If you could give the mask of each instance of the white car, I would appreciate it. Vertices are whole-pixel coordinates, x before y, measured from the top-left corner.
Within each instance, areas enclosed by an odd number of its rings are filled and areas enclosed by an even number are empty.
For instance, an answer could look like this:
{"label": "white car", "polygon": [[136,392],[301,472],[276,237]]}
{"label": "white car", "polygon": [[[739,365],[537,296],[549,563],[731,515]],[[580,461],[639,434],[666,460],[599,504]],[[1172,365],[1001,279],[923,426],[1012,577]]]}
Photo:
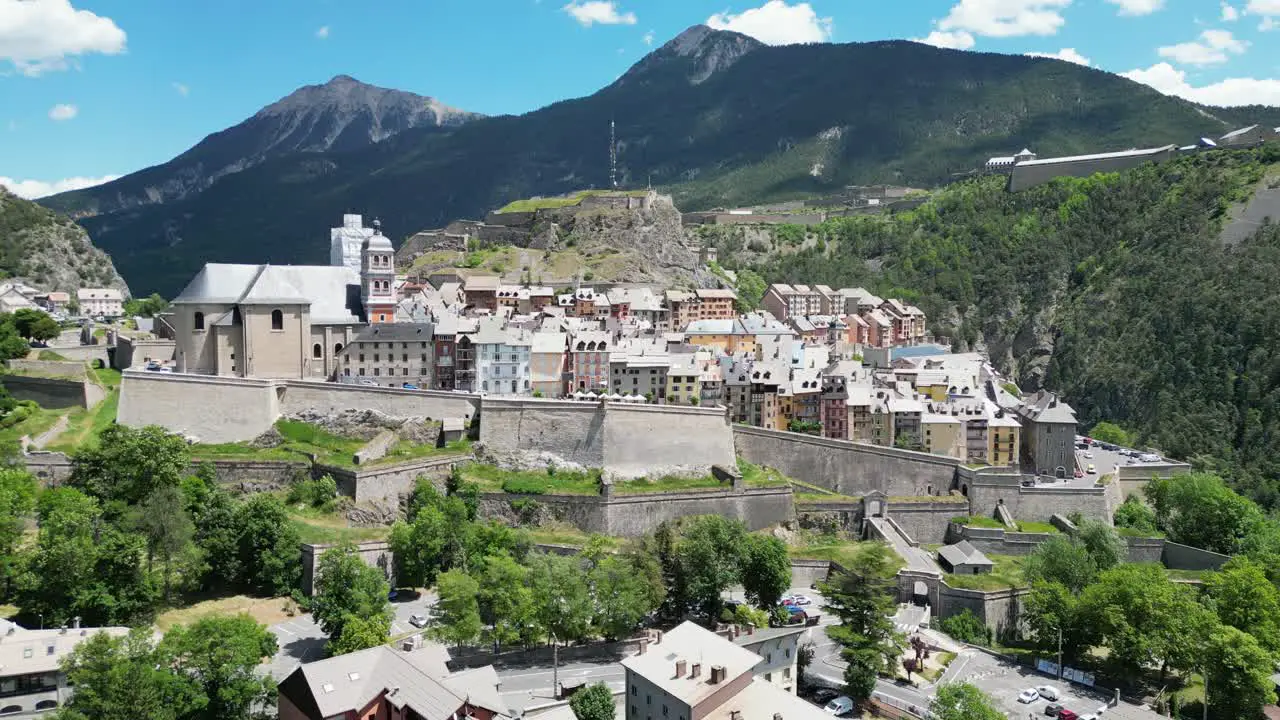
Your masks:
{"label": "white car", "polygon": [[826,713],[838,716],[844,715],[852,711],[854,706],[853,701],[848,696],[841,696],[832,700],[823,708]]}
{"label": "white car", "polygon": [[1050,701],[1056,701],[1060,698],[1060,694],[1056,688],[1052,686],[1044,685],[1046,686],[1039,686],[1035,689],[1040,698]]}
{"label": "white car", "polygon": [[409,617],[408,622],[415,627],[422,628],[428,624],[428,619],[426,615],[420,614],[414,614]]}
{"label": "white car", "polygon": [[1092,459],[1094,458],[1094,454],[1090,451],[1086,451],[1083,453],[1083,457],[1087,459]]}
{"label": "white car", "polygon": [[796,595],[792,597],[792,601],[797,605],[802,606],[806,606],[812,604],[811,599],[804,595]]}
{"label": "white car", "polygon": [[1039,695],[1036,689],[1026,689],[1019,694],[1017,698],[1018,702],[1026,704],[1033,703],[1039,699]]}

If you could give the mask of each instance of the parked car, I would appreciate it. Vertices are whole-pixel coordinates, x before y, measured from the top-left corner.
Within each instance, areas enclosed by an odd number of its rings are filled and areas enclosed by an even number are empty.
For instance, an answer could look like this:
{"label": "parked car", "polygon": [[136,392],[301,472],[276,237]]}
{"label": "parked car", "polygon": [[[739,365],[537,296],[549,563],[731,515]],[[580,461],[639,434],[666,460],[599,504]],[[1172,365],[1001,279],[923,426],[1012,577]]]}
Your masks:
{"label": "parked car", "polygon": [[1017,698],[1018,702],[1026,704],[1033,703],[1039,699],[1039,695],[1036,689],[1026,689],[1019,693]]}
{"label": "parked car", "polygon": [[428,619],[426,615],[422,614],[412,614],[409,619],[409,623],[415,627],[422,628],[428,624]]}
{"label": "parked car", "polygon": [[417,385],[410,383],[402,383],[402,389],[418,390],[419,389]]}
{"label": "parked car", "polygon": [[854,705],[853,701],[848,696],[840,696],[830,701],[824,707],[824,711],[835,716],[841,716],[849,713],[853,711]]}
{"label": "parked car", "polygon": [[1094,464],[1090,463],[1086,469],[1086,474],[1096,474],[1097,472],[1096,468]]}
{"label": "parked car", "polygon": [[1080,720],[1079,716],[1075,712],[1065,708],[1064,708],[1059,711],[1057,716],[1059,720]]}
{"label": "parked car", "polygon": [[148,361],[144,368],[146,371],[159,372],[162,367],[159,362],[153,361]]}
{"label": "parked car", "polygon": [[1053,686],[1044,685],[1035,688],[1039,696],[1049,701],[1057,701],[1060,697],[1060,692]]}
{"label": "parked car", "polygon": [[811,599],[804,595],[797,595],[792,598],[795,605],[806,606],[812,604]]}
{"label": "parked car", "polygon": [[1140,455],[1138,459],[1142,462],[1147,463],[1161,462],[1161,456],[1151,453],[1146,453]]}
{"label": "parked car", "polygon": [[1083,457],[1087,459],[1093,459],[1094,457],[1093,453],[1091,451],[1087,451],[1083,453]]}
{"label": "parked car", "polygon": [[1084,473],[1078,468],[1074,470],[1074,477],[1078,479],[1084,477]]}
{"label": "parked car", "polygon": [[1059,717],[1061,713],[1064,709],[1062,705],[1055,703],[1049,703],[1044,709],[1044,715],[1051,717]]}

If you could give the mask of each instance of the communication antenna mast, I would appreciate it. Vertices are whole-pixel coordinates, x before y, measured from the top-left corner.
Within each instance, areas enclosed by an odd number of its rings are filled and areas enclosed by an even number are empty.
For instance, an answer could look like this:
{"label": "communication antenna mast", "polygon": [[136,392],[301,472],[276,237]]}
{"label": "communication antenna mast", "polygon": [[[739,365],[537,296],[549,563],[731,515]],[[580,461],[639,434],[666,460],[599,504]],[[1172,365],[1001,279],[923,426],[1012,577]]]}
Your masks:
{"label": "communication antenna mast", "polygon": [[615,122],[611,117],[610,130],[610,184],[611,188],[616,190],[618,186],[616,173],[617,157],[617,153],[615,129]]}

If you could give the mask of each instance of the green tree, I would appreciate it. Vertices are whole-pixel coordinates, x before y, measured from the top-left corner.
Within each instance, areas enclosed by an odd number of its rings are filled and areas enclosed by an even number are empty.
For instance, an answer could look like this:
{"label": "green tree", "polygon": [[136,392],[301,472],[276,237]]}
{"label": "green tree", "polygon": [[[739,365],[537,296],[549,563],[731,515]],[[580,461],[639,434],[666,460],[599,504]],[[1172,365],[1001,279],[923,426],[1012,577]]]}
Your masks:
{"label": "green tree", "polygon": [[14,329],[21,337],[31,340],[47,341],[59,336],[61,329],[48,313],[41,310],[30,308],[20,308],[13,313],[12,320]]}
{"label": "green tree", "polygon": [[1219,477],[1210,474],[1195,473],[1171,478],[1158,478],[1149,482],[1144,491],[1154,510],[1158,525],[1173,541],[1225,554],[1239,554],[1247,545],[1250,538],[1260,532],[1265,524],[1264,515],[1255,504],[1231,491]]}
{"label": "green tree", "polygon": [[1029,629],[1029,635],[1043,653],[1053,656],[1060,648],[1065,662],[1077,661],[1097,640],[1096,628],[1090,625],[1081,614],[1078,593],[1055,581],[1037,581],[1032,584],[1031,591],[1025,598],[1023,604],[1023,614]]}
{"label": "green tree", "polygon": [[73,454],[71,475],[67,484],[81,489],[104,502],[119,506],[111,512],[122,512],[124,506],[137,504],[160,487],[176,487],[186,473],[190,462],[188,446],[184,439],[157,426],[136,429],[113,423],[101,432],[98,443],[84,446]]}
{"label": "green tree", "polygon": [[193,720],[254,720],[260,716],[256,709],[273,703],[276,693],[274,681],[258,672],[259,664],[277,652],[277,639],[266,628],[246,614],[230,617],[211,616],[200,619],[188,626],[178,625],[167,632],[159,644],[159,654],[175,671],[198,684],[205,700],[198,711],[184,716]]}
{"label": "green tree", "polygon": [[236,505],[234,515],[234,529],[236,541],[237,565],[240,571],[238,578],[241,586],[265,594],[286,594],[297,585],[301,572],[298,550],[299,540],[297,531],[290,519],[286,509],[277,497],[259,493]]}
{"label": "green tree", "polygon": [[1205,588],[1220,622],[1252,635],[1262,647],[1274,654],[1280,655],[1280,591],[1268,578],[1263,567],[1247,558],[1239,557],[1232,559],[1217,572],[1208,574],[1204,579]]}
{"label": "green tree", "polygon": [[183,486],[196,528],[195,541],[203,558],[205,569],[202,586],[206,589],[226,587],[243,587],[245,572],[240,556],[240,519],[238,515],[238,504],[228,492],[214,485],[207,485],[203,479],[192,477]]}
{"label": "green tree", "polygon": [[759,274],[748,268],[743,268],[737,271],[737,279],[736,288],[737,300],[736,304],[740,312],[750,312],[758,309],[768,286],[765,281]]}
{"label": "green tree", "polygon": [[483,560],[477,580],[479,585],[477,600],[481,620],[486,625],[485,636],[497,651],[500,647],[530,642],[538,638],[533,592],[529,584],[529,570],[507,554],[486,556]]}
{"label": "green tree", "polygon": [[947,683],[938,688],[930,708],[934,720],[1004,720],[1005,715],[994,707],[990,699],[974,685],[967,683]]}
{"label": "green tree", "polygon": [[759,608],[771,608],[776,606],[790,585],[791,579],[791,566],[785,543],[775,537],[755,534],[745,536],[742,549],[739,581],[749,601]]}
{"label": "green tree", "polygon": [[578,558],[546,554],[532,555],[529,562],[531,586],[533,590],[536,620],[539,627],[550,636],[553,643],[572,642],[585,638],[591,629],[593,607],[587,581]]}
{"label": "green tree", "polygon": [[1105,421],[1100,421],[1094,425],[1092,429],[1089,433],[1090,437],[1100,442],[1110,443],[1124,447],[1132,447],[1134,443],[1133,439],[1130,434],[1117,425],[1113,423]]}
{"label": "green tree", "polygon": [[[387,598],[390,588],[382,571],[365,563],[354,546],[348,542],[323,552],[318,564],[311,608],[315,621],[330,638],[331,644],[344,635],[344,625],[359,619],[371,620],[381,623],[382,632],[378,639],[379,643],[384,642],[389,632],[393,613]],[[351,650],[352,638],[348,637],[341,640],[347,651]]]}
{"label": "green tree", "polygon": [[626,638],[657,605],[652,602],[652,596],[645,584],[645,579],[637,574],[625,559],[609,556],[603,558],[587,572],[587,581],[593,603],[592,625],[599,634],[609,639]]}
{"label": "green tree", "polygon": [[895,607],[896,587],[888,547],[879,543],[869,543],[864,545],[842,573],[819,587],[826,599],[825,608],[841,620],[839,626],[828,626],[827,635],[841,647],[841,655],[847,664],[844,674],[846,692],[853,698],[863,701],[870,696],[879,673],[892,673],[896,666],[900,643],[891,619]]}
{"label": "green tree", "polygon": [[186,501],[180,489],[172,485],[156,488],[136,509],[134,515],[134,526],[146,538],[148,571],[155,559],[159,559],[163,569],[163,598],[167,603],[171,598],[172,567],[175,561],[191,550],[195,528],[185,508]]}
{"label": "green tree", "polygon": [[1211,717],[1223,720],[1261,717],[1263,706],[1276,702],[1275,684],[1271,679],[1274,659],[1251,635],[1229,626],[1220,626],[1207,637],[1202,667],[1206,668],[1207,698]]}
{"label": "green tree", "polygon": [[1024,577],[1030,582],[1050,582],[1057,583],[1072,591],[1079,592],[1092,583],[1097,577],[1098,567],[1085,546],[1080,542],[1068,536],[1054,535],[1038,547],[1026,560],[1024,566]]}
{"label": "green tree", "polygon": [[95,633],[75,648],[60,664],[69,684],[76,691],[58,712],[58,720],[184,720],[197,715],[209,702],[194,677],[176,672],[168,657],[158,651],[150,628],[137,628],[125,637],[113,637],[104,632]]}
{"label": "green tree", "polygon": [[741,555],[747,533],[745,527],[740,521],[715,515],[705,515],[686,519],[675,547],[675,560],[677,567],[678,589],[677,594],[708,617],[718,617],[723,592],[738,580]]}
{"label": "green tree", "polygon": [[988,645],[991,641],[991,629],[967,608],[960,612],[943,619],[939,623],[940,630],[958,641],[978,645]]}
{"label": "green tree", "polygon": [[13,584],[18,572],[17,551],[24,534],[27,520],[34,512],[37,484],[34,476],[22,469],[11,467],[0,467],[0,599],[8,599],[13,593]]}
{"label": "green tree", "polygon": [[460,648],[465,645],[475,642],[480,636],[482,629],[482,623],[479,611],[479,586],[476,580],[460,570],[451,570],[440,574],[437,582],[440,616],[432,634],[444,642]]}
{"label": "green tree", "polygon": [[1126,559],[1128,551],[1127,544],[1114,528],[1100,521],[1089,519],[1078,524],[1072,538],[1083,546],[1098,572],[1105,571],[1119,564]]}
{"label": "green tree", "polygon": [[169,303],[156,292],[148,297],[140,299],[136,298],[131,298],[125,301],[123,309],[125,315],[132,316],[152,317],[163,312],[168,309]]}
{"label": "green tree", "polygon": [[579,690],[570,697],[570,706],[577,720],[614,720],[616,712],[616,707],[612,691],[605,683],[597,682]]}
{"label": "green tree", "polygon": [[1128,528],[1138,532],[1152,535],[1158,532],[1155,513],[1137,495],[1131,495],[1116,509],[1113,520],[1117,528]]}
{"label": "green tree", "polygon": [[338,634],[330,639],[327,645],[327,650],[330,656],[341,655],[385,644],[390,630],[390,623],[386,616],[376,615],[374,616],[350,616],[343,624]]}

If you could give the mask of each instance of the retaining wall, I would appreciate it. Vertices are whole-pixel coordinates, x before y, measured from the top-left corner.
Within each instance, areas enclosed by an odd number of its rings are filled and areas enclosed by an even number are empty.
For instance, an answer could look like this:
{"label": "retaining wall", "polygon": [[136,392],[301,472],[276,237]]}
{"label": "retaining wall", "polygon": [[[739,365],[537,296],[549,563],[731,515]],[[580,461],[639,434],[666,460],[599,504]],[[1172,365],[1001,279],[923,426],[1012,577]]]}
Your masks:
{"label": "retaining wall", "polygon": [[81,362],[53,361],[16,359],[4,362],[10,369],[21,372],[27,371],[47,377],[81,380],[86,379],[86,366]]}
{"label": "retaining wall", "polygon": [[1166,541],[1162,538],[1124,537],[1129,550],[1126,557],[1127,562],[1136,563],[1162,563]]}
{"label": "retaining wall", "polygon": [[1162,560],[1167,568],[1180,570],[1216,570],[1232,558],[1229,556],[1193,547],[1166,541],[1163,547]]}
{"label": "retaining wall", "polygon": [[1022,604],[1025,597],[1030,591],[1025,588],[984,591],[954,588],[942,582],[938,595],[938,604],[934,609],[934,615],[939,618],[946,618],[968,609],[994,631],[997,637],[1003,639],[1011,639],[1021,635],[1025,628],[1025,623],[1022,616]]}
{"label": "retaining wall", "polygon": [[751,530],[758,530],[791,520],[793,511],[791,488],[757,488],[744,490],[692,491],[601,496],[549,495],[486,493],[481,496],[481,515],[515,521],[521,513],[513,508],[513,503],[537,503],[552,517],[573,525],[584,532],[623,537],[642,536],[655,530],[662,522],[692,515],[719,515],[738,518]]}
{"label": "retaining wall", "polygon": [[215,460],[192,459],[191,468],[193,473],[203,465],[212,465],[217,481],[222,484],[235,486],[240,492],[259,492],[288,488],[298,476],[307,476],[310,471],[310,464],[304,461],[219,459]]}
{"label": "retaining wall", "polygon": [[284,387],[279,404],[279,414],[289,415],[310,411],[326,414],[353,408],[378,411],[396,417],[424,417],[438,420],[444,418],[472,418],[479,409],[480,397],[474,394],[421,390],[412,390],[300,380],[283,381]]}
{"label": "retaining wall", "polygon": [[28,471],[40,480],[42,484],[48,486],[61,484],[70,477],[72,466],[70,459],[65,453],[45,451],[34,451],[23,455],[24,465]]}
{"label": "retaining wall", "polygon": [[111,357],[111,367],[118,370],[123,370],[142,364],[148,359],[159,360],[169,360],[173,359],[176,343],[172,340],[143,340],[135,339],[125,335],[118,335],[115,350]]}
{"label": "retaining wall", "polygon": [[951,519],[968,513],[968,502],[923,501],[919,502],[907,502],[888,500],[885,514],[908,536],[919,542],[928,543],[945,542]]}
{"label": "retaining wall", "polygon": [[172,432],[196,438],[201,442],[214,444],[251,440],[269,429],[280,415],[279,396],[284,389],[277,381],[258,379],[221,377],[185,374],[172,374],[127,370],[123,374],[117,419],[119,423],[133,427],[158,425]]}
{"label": "retaining wall", "polygon": [[335,480],[340,495],[351,497],[357,503],[374,501],[397,503],[401,497],[413,491],[419,477],[431,480],[443,490],[443,483],[454,463],[467,459],[467,455],[454,455],[442,457],[433,457],[381,466],[350,468],[316,464],[312,470],[312,475],[317,477],[327,474]]}
{"label": "retaining wall", "polygon": [[[381,570],[393,587],[395,587],[393,554],[388,543],[384,541],[367,541],[356,544],[357,553],[366,564]],[[312,595],[320,558],[324,552],[336,545],[332,544],[312,544],[302,543],[300,548],[302,572],[301,589],[306,596]]]}
{"label": "retaining wall", "polygon": [[105,391],[99,386],[86,380],[61,379],[5,374],[0,376],[0,384],[16,399],[22,401],[32,401],[47,409],[55,409],[75,407],[93,407],[105,397]]}
{"label": "retaining wall", "polygon": [[992,476],[979,473],[971,477],[962,477],[962,482],[967,486],[972,515],[992,516],[1001,501],[1014,517],[1026,520],[1046,521],[1054,514],[1066,515],[1078,511],[1082,516],[1112,524],[1114,511],[1123,502],[1122,493],[1118,483],[1114,482],[1098,487],[1077,488],[1061,486],[1053,487],[1023,487],[1019,484],[1020,476]]}
{"label": "retaining wall", "polygon": [[828,560],[818,560],[792,559],[791,563],[792,573],[791,588],[811,588],[816,583],[826,581],[831,573],[832,565]]}
{"label": "retaining wall", "polygon": [[973,527],[950,523],[947,542],[951,544],[965,539],[985,554],[1029,555],[1041,544],[1053,537],[1051,533],[1035,533],[1013,532],[1002,529]]}
{"label": "retaining wall", "polygon": [[72,361],[86,362],[100,359],[105,367],[109,364],[108,346],[105,344],[57,347],[53,346],[47,348]]}
{"label": "retaining wall", "polygon": [[733,441],[722,409],[625,404],[532,399],[484,398],[480,436],[486,450],[503,464],[526,464],[542,455],[552,455],[570,464],[602,468],[605,478],[655,477],[665,475],[699,475],[709,473],[713,465],[735,466]]}
{"label": "retaining wall", "polygon": [[846,495],[860,496],[876,489],[890,496],[919,496],[944,494],[952,487],[959,461],[953,458],[847,441],[827,439],[804,434],[735,425],[733,431],[737,453],[755,464],[772,467],[791,477]]}

